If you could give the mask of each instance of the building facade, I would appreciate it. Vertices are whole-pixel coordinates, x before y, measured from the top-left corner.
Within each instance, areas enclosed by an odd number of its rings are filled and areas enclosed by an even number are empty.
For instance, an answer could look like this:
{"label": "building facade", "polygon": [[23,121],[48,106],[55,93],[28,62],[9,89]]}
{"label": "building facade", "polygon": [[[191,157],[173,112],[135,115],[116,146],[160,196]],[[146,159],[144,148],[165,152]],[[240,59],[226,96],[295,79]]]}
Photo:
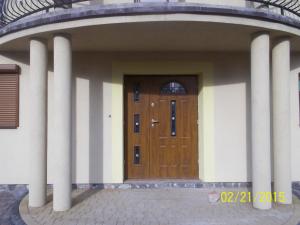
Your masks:
{"label": "building facade", "polygon": [[[292,182],[300,180],[299,78],[300,68],[300,5],[299,1],[235,0],[139,1],[135,2],[126,0],[81,1],[3,0],[2,5],[0,41],[0,184],[29,184],[29,205],[35,207],[45,205],[47,184],[53,184],[54,211],[62,211],[71,208],[71,184],[122,183],[129,180],[200,180],[204,182],[251,182],[253,197],[263,193],[284,193],[286,205],[292,203]],[[253,202],[255,208],[265,209],[272,207],[270,202]]]}

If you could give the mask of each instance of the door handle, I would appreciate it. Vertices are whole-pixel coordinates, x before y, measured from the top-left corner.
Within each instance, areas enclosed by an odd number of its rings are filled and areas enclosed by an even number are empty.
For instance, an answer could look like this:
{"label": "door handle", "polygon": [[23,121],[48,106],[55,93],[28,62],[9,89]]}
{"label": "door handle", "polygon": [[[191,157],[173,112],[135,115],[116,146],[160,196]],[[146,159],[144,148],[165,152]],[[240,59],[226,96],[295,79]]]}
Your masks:
{"label": "door handle", "polygon": [[159,121],[157,120],[153,119],[151,120],[152,124],[159,123]]}

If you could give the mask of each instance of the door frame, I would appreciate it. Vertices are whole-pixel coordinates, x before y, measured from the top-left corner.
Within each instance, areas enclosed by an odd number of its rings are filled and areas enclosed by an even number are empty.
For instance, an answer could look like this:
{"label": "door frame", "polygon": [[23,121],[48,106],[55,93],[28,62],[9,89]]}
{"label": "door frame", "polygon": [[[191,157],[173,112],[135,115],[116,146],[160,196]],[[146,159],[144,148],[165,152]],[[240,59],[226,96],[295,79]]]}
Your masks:
{"label": "door frame", "polygon": [[[140,75],[124,74],[123,77],[123,106],[124,124],[123,128],[124,140],[124,181],[129,180],[128,175],[128,165],[127,167],[128,159],[128,150],[129,152],[128,145],[128,123],[127,119],[128,107],[128,99],[126,93],[126,77],[145,77],[143,78],[149,77],[162,78],[171,77],[169,78],[176,81],[176,76],[179,77],[186,77],[184,76],[194,77],[196,80],[196,89],[197,93],[195,97],[196,99],[196,104],[195,106],[197,111],[195,112],[197,116],[197,121],[199,121],[198,114],[199,107],[198,104],[198,99],[199,77],[197,74],[166,74],[146,75]],[[195,146],[193,146],[197,149],[195,155],[197,159],[199,159],[199,129],[196,130]],[[195,178],[191,178],[190,180],[194,180],[199,178],[199,160],[198,160],[196,160],[196,165],[197,169]],[[167,180],[169,179],[159,178],[150,178],[151,180],[155,179],[156,180]],[[174,178],[174,180],[189,180],[186,178]],[[149,180],[149,178],[140,178],[138,179],[134,179],[137,180]],[[150,144],[149,149],[149,154],[151,150]],[[150,137],[150,130],[149,132],[149,139]],[[150,161],[151,157],[149,157]],[[149,166],[151,166],[150,163]]]}
{"label": "door frame", "polygon": [[125,155],[124,134],[124,89],[124,74],[137,75],[180,75],[184,74],[189,75],[196,75],[199,77],[198,82],[198,155],[199,179],[206,182],[215,182],[215,159],[214,136],[214,84],[213,67],[212,63],[207,62],[187,61],[124,61],[126,62],[114,61],[112,65],[111,96],[111,142],[111,160],[112,164],[111,171],[112,174],[111,183],[123,183],[125,176],[124,153]]}

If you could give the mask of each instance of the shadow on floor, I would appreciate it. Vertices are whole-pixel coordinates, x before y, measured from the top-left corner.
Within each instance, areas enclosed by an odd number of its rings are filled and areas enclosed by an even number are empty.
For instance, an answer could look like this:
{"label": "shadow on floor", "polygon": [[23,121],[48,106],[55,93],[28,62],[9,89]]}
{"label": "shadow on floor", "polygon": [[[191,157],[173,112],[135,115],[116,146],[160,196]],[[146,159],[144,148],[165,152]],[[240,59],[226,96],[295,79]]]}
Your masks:
{"label": "shadow on floor", "polygon": [[74,206],[81,203],[82,202],[86,200],[97,193],[101,191],[101,189],[89,189],[85,191],[84,191],[78,195],[74,197],[72,201],[72,205]]}

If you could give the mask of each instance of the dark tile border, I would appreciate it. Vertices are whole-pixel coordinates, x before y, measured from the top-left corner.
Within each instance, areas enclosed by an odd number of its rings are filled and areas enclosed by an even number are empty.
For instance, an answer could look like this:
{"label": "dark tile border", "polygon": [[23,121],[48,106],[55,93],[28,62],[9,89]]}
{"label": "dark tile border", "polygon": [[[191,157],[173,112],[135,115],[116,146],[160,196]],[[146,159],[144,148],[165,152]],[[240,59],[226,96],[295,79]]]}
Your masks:
{"label": "dark tile border", "polygon": [[[188,181],[157,181],[126,181],[123,183],[84,183],[72,184],[72,189],[144,189],[151,188],[149,189],[162,188],[248,188],[252,187],[252,182],[212,182],[192,181],[186,180]],[[0,184],[0,192],[4,191],[13,194],[17,200],[22,199],[28,192],[28,185],[22,184]],[[300,181],[292,182],[292,188],[295,193],[300,199]],[[53,185],[48,183],[48,188],[52,189]]]}
{"label": "dark tile border", "polygon": [[15,197],[16,200],[21,200],[28,192],[27,185],[23,184],[0,184],[0,192],[7,192],[11,194]]}
{"label": "dark tile border", "polygon": [[293,194],[298,197],[299,200],[300,198],[300,181],[298,182],[293,182],[292,185]]}
{"label": "dark tile border", "polygon": [[24,221],[21,219],[19,211],[19,207],[20,203],[24,196],[26,196],[28,192],[27,187],[26,185],[0,185],[0,199],[2,207],[0,207],[0,213],[2,216],[0,219],[0,224],[15,225],[25,225]]}
{"label": "dark tile border", "polygon": [[171,188],[242,188],[251,187],[251,183],[249,182],[206,182],[194,181],[196,182],[190,181],[183,182],[181,181],[161,181],[139,182],[141,181],[135,182],[127,181],[127,182],[120,184],[75,184],[74,183],[73,188],[84,189],[88,188],[93,189],[148,189]]}

